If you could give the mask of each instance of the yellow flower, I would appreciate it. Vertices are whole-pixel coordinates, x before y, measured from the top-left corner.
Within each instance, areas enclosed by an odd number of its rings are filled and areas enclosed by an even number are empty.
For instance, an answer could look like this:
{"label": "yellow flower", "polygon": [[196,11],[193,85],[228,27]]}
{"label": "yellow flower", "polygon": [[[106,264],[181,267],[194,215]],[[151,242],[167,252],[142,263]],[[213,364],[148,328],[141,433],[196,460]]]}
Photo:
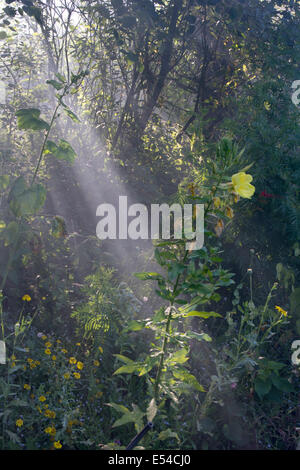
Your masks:
{"label": "yellow flower", "polygon": [[55,449],[59,449],[63,447],[62,446],[60,442],[61,441],[55,441],[54,443],[54,447]]}
{"label": "yellow flower", "polygon": [[84,365],[82,362],[78,361],[77,366],[78,369],[81,370],[83,369]]}
{"label": "yellow flower", "polygon": [[22,419],[18,419],[17,421],[16,419],[16,426],[19,427],[23,426],[23,420]]}
{"label": "yellow flower", "polygon": [[56,434],[56,429],[54,427],[50,426],[48,426],[45,430],[44,429],[45,433],[53,436]]}
{"label": "yellow flower", "polygon": [[95,364],[93,365],[97,367],[100,366],[100,362],[98,360],[94,360],[93,364]]}
{"label": "yellow flower", "polygon": [[80,373],[74,372],[73,374],[76,379],[80,379]]}
{"label": "yellow flower", "polygon": [[56,417],[56,413],[55,412],[48,409],[46,409],[44,414],[45,414],[46,417],[54,419]]}
{"label": "yellow flower", "polygon": [[50,342],[46,342],[45,345],[48,349],[49,348],[52,346],[52,343]]}
{"label": "yellow flower", "polygon": [[72,364],[76,364],[77,361],[75,357],[71,357],[69,360],[69,363]]}
{"label": "yellow flower", "polygon": [[28,363],[32,363],[33,361],[33,359],[29,358],[27,360]]}
{"label": "yellow flower", "polygon": [[43,395],[39,397],[39,401],[42,402],[46,401],[46,397]]}
{"label": "yellow flower", "polygon": [[51,355],[51,351],[48,347],[47,350],[46,348],[44,352],[46,353],[44,354]]}
{"label": "yellow flower", "polygon": [[288,312],[283,309],[279,306],[275,306],[275,307],[279,313],[280,313],[285,316],[287,316]]}
{"label": "yellow flower", "polygon": [[99,348],[98,348],[101,354],[103,353],[103,349],[100,345]]}
{"label": "yellow flower", "polygon": [[40,338],[45,341],[47,338],[47,337],[48,336],[44,335]]}
{"label": "yellow flower", "polygon": [[23,301],[29,301],[27,302],[31,301],[31,297],[27,294],[25,294],[22,298]]}
{"label": "yellow flower", "polygon": [[66,354],[67,352],[67,350],[65,349],[61,349],[61,352]]}
{"label": "yellow flower", "polygon": [[55,360],[57,359],[55,355],[53,355],[52,358],[53,361],[57,361]]}
{"label": "yellow flower", "polygon": [[30,390],[31,388],[32,387],[28,384],[24,384],[24,389],[26,390]]}
{"label": "yellow flower", "polygon": [[70,377],[70,373],[66,373],[62,376],[66,379],[69,379]]}
{"label": "yellow flower", "polygon": [[235,193],[241,196],[241,197],[250,199],[253,195],[255,191],[255,187],[249,183],[253,180],[253,177],[249,174],[244,173],[246,172],[240,172],[235,174],[232,177],[232,182],[233,188]]}
{"label": "yellow flower", "polygon": [[76,343],[76,346],[81,346],[81,343],[77,342],[79,343]]}

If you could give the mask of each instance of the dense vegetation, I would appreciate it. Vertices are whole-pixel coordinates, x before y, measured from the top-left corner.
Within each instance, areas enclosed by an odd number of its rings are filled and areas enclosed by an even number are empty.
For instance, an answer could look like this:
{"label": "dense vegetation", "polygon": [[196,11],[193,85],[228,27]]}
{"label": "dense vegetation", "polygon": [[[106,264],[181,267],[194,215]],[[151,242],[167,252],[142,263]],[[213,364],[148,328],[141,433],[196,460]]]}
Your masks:
{"label": "dense vegetation", "polygon": [[[137,446],[146,449],[295,449],[300,446],[299,361],[291,346],[300,338],[300,142],[299,109],[292,98],[293,82],[300,79],[300,2],[268,0],[3,0],[0,4],[0,342],[0,441],[2,449],[124,449],[149,421],[154,425]],[[186,239],[134,240],[99,240],[96,234],[98,204],[109,203],[117,207],[119,196],[127,195],[129,204],[202,204],[204,208],[204,246],[199,249],[186,249]],[[195,205],[189,221],[196,223]]]}

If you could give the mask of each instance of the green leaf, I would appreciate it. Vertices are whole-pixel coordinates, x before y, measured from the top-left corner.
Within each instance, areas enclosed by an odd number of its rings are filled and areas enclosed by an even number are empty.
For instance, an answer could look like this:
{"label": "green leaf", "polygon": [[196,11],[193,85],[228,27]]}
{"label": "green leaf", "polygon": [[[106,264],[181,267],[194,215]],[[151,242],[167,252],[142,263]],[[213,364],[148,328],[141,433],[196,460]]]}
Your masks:
{"label": "green leaf", "polygon": [[47,155],[51,155],[60,160],[64,160],[73,163],[77,155],[71,146],[68,142],[62,139],[61,138],[58,144],[58,145],[54,142],[50,140],[48,140],[45,146],[44,154]]}
{"label": "green leaf", "polygon": [[200,385],[195,376],[191,374],[187,371],[184,369],[180,369],[172,371],[174,377],[191,386],[198,391],[202,392],[206,392],[205,391],[202,385]]}
{"label": "green leaf", "polygon": [[147,420],[150,422],[152,422],[155,417],[157,413],[157,407],[154,397],[150,402],[148,407],[147,410]]}
{"label": "green leaf", "polygon": [[123,413],[130,413],[130,410],[127,408],[125,406],[110,402],[111,403],[107,403],[107,406],[109,406],[116,410],[117,411]]}
{"label": "green leaf", "polygon": [[213,317],[222,317],[221,315],[215,312],[211,311],[212,312],[196,311],[192,311],[187,313],[186,313],[182,316],[185,317],[198,317],[206,319]]}
{"label": "green leaf", "polygon": [[59,81],[63,83],[66,83],[66,79],[62,74],[58,73],[55,74]]}
{"label": "green leaf", "polygon": [[275,387],[279,390],[283,392],[289,393],[295,391],[294,387],[293,386],[287,379],[277,376],[279,375],[272,374],[271,377],[272,382]]}
{"label": "green leaf", "polygon": [[47,80],[46,83],[51,85],[57,90],[62,90],[60,89],[64,88],[64,84],[62,84],[62,83],[55,80]]}
{"label": "green leaf", "polygon": [[140,364],[132,363],[131,363],[120,367],[120,368],[115,371],[113,375],[126,374],[130,374],[134,372],[139,372],[141,368]]}
{"label": "green leaf", "polygon": [[150,280],[148,279],[155,280],[161,280],[164,278],[159,273],[153,272],[142,272],[140,273],[134,273],[134,276],[138,278],[138,279],[145,280]]}
{"label": "green leaf", "polygon": [[271,381],[267,380],[268,381],[265,381],[260,378],[255,379],[254,388],[256,392],[260,398],[261,399],[266,395],[268,394],[271,389],[272,385]]}
{"label": "green leaf", "polygon": [[78,118],[76,114],[67,107],[66,108],[65,106],[64,111],[74,122],[79,123],[81,122],[79,118]]}
{"label": "green leaf", "polygon": [[16,112],[17,120],[19,129],[44,130],[49,130],[49,124],[45,121],[39,118],[41,111],[38,109],[33,108],[29,108],[27,109],[21,109]]}
{"label": "green leaf", "polygon": [[116,427],[133,422],[134,424],[135,420],[134,417],[130,414],[125,414],[115,422],[112,427]]}
{"label": "green leaf", "polygon": [[10,200],[10,207],[15,216],[31,215],[37,213],[43,206],[45,202],[46,198],[46,191],[45,187],[41,184],[36,184],[27,188],[25,180],[20,176],[15,182],[10,192],[9,198]]}
{"label": "green leaf", "polygon": [[126,364],[131,364],[135,362],[131,359],[123,355],[119,354],[114,354],[114,356],[118,358],[120,360]]}
{"label": "green leaf", "polygon": [[164,440],[174,438],[179,442],[180,440],[177,433],[168,428],[168,429],[161,432],[160,433],[158,436],[158,439],[163,441]]}
{"label": "green leaf", "polygon": [[199,341],[203,341],[211,342],[212,340],[212,339],[208,334],[204,333],[199,333],[192,331],[187,331],[186,334],[187,337],[191,339],[195,339]]}
{"label": "green leaf", "polygon": [[189,353],[188,349],[184,348],[182,348],[174,353],[168,358],[166,362],[171,365],[180,364],[182,364],[188,361],[189,357],[188,359],[187,354]]}
{"label": "green leaf", "polygon": [[10,179],[9,175],[1,175],[0,178],[0,191],[2,191],[6,189],[9,184]]}

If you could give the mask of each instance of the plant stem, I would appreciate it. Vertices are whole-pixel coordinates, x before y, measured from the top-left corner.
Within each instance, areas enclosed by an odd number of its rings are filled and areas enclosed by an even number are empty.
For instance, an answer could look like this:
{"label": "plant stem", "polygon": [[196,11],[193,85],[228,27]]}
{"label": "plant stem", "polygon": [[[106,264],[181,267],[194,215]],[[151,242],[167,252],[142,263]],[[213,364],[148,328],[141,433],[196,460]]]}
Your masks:
{"label": "plant stem", "polygon": [[36,178],[42,159],[46,144],[52,127],[57,114],[58,110],[61,105],[61,100],[63,96],[62,96],[57,105],[52,116],[52,118],[48,129],[45,135],[44,139],[37,164],[35,170],[31,184],[31,186],[32,186]]}

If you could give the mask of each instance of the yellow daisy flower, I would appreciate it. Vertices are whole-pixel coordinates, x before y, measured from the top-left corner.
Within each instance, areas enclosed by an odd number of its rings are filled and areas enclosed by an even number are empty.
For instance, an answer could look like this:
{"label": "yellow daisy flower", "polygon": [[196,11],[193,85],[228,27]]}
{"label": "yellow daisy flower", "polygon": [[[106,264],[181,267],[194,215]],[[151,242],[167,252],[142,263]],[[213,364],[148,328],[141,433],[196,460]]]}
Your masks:
{"label": "yellow daisy flower", "polygon": [[275,306],[275,309],[284,316],[287,316],[288,312],[283,309],[279,306]]}
{"label": "yellow daisy flower", "polygon": [[31,301],[31,297],[27,294],[25,294],[22,298],[23,301],[29,301],[27,302]]}

